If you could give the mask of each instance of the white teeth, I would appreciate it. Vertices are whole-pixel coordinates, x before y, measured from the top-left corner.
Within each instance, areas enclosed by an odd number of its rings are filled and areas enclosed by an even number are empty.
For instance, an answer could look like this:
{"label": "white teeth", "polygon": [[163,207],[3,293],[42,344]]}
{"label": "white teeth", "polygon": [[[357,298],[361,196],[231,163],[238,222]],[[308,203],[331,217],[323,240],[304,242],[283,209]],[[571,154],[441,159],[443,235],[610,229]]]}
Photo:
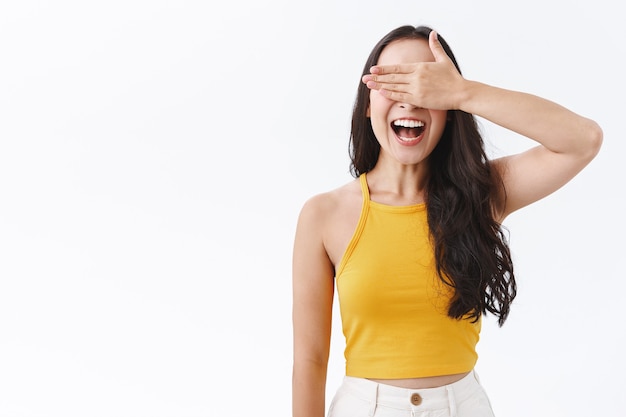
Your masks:
{"label": "white teeth", "polygon": [[422,121],[405,119],[398,119],[400,120],[396,120],[393,122],[394,126],[398,126],[408,128],[424,127],[424,124]]}

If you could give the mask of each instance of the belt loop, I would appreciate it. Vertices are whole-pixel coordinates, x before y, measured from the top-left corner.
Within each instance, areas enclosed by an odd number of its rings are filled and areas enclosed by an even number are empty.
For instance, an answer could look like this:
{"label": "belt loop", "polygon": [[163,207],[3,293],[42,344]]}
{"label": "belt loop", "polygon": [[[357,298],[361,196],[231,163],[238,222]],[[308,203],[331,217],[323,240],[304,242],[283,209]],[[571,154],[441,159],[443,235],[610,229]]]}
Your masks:
{"label": "belt loop", "polygon": [[449,385],[446,386],[446,387],[449,404],[450,416],[452,417],[456,417],[457,415],[457,407],[456,400],[453,387]]}
{"label": "belt loop", "polygon": [[376,410],[378,398],[378,383],[377,383],[373,385],[373,388],[370,399],[370,402],[369,417],[374,417],[374,415]]}

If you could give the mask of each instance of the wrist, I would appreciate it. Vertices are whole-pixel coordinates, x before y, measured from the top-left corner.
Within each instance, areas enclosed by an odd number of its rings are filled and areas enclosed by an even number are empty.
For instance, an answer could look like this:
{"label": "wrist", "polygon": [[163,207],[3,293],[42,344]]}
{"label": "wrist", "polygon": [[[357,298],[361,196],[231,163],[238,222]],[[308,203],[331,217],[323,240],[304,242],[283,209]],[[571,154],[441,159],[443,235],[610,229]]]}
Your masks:
{"label": "wrist", "polygon": [[458,95],[456,109],[469,113],[473,113],[471,104],[478,93],[481,85],[480,83],[473,81],[464,79],[461,87],[458,91]]}

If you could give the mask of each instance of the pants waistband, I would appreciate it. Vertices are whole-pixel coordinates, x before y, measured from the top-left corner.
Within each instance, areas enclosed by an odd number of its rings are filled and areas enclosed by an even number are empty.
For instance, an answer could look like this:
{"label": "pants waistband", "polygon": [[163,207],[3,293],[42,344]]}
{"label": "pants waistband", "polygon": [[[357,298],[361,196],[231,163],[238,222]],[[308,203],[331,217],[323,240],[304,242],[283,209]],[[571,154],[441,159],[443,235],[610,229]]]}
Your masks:
{"label": "pants waistband", "polygon": [[470,373],[457,382],[439,387],[422,389],[407,389],[379,383],[367,379],[344,376],[343,388],[358,398],[369,401],[372,405],[376,405],[408,410],[454,408],[456,404],[472,396],[481,387],[475,371],[470,371]]}

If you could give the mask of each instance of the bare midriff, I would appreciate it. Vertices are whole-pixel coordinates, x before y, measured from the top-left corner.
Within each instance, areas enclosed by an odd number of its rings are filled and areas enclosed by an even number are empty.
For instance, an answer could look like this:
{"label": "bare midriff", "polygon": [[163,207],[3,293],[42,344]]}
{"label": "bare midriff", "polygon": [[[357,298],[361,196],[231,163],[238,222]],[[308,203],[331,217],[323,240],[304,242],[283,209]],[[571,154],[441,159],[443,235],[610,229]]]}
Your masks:
{"label": "bare midriff", "polygon": [[414,389],[422,389],[439,387],[451,384],[460,380],[470,373],[468,372],[464,373],[456,374],[438,376],[419,378],[395,379],[369,379],[372,381],[379,383],[403,388]]}

